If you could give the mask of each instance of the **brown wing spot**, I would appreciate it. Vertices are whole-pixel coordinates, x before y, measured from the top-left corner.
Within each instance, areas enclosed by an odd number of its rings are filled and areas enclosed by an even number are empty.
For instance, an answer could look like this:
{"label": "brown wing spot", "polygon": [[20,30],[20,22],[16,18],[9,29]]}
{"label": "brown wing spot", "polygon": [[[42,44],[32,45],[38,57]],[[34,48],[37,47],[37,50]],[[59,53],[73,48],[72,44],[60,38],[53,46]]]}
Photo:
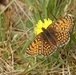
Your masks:
{"label": "brown wing spot", "polygon": [[37,54],[41,52],[41,43],[42,45],[41,38],[41,34],[40,34],[37,36],[36,37],[34,40],[27,49],[26,52],[28,54],[32,55]]}
{"label": "brown wing spot", "polygon": [[69,34],[68,32],[56,32],[57,42],[58,40],[58,46],[62,46],[67,43],[69,42],[69,37],[70,39]]}
{"label": "brown wing spot", "polygon": [[65,31],[69,31],[73,26],[73,21],[72,16],[68,15],[68,16],[58,20],[52,24],[47,27],[47,29],[50,28],[52,28],[56,30]]}

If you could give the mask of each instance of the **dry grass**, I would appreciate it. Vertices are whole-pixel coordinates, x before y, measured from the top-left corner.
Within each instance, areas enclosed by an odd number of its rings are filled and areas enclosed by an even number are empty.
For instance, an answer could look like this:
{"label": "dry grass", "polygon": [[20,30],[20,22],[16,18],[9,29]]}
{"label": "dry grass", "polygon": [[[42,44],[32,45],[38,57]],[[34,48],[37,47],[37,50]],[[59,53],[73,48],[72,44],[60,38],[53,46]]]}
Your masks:
{"label": "dry grass", "polygon": [[[41,55],[31,56],[27,55],[25,52],[27,47],[29,43],[28,40],[32,40],[34,36],[33,32],[33,28],[36,23],[37,23],[39,19],[43,19],[48,17],[48,15],[50,19],[55,20],[54,16],[51,15],[53,14],[58,18],[64,14],[66,13],[70,13],[74,15],[74,19],[76,20],[76,0],[43,0],[32,0],[34,1],[28,0],[29,1],[25,0],[5,0],[5,1],[3,0],[3,3],[1,0],[0,5],[0,39],[0,75],[76,75],[76,22],[75,22],[73,30],[71,33],[71,39],[69,43],[65,46],[62,48],[58,48],[58,50],[52,55],[46,56],[46,57]],[[45,9],[45,4],[47,5],[47,9]],[[59,5],[54,5],[57,4]],[[51,2],[48,2],[49,1]]]}

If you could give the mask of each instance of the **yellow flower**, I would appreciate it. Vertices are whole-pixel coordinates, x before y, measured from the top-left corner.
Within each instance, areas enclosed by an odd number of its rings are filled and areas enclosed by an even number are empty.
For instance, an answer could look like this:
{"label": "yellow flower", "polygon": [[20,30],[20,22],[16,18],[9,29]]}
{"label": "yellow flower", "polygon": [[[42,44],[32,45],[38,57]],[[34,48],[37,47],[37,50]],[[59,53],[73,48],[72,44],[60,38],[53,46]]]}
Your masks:
{"label": "yellow flower", "polygon": [[37,35],[42,32],[43,32],[42,29],[42,27],[46,29],[47,29],[47,27],[52,23],[52,19],[51,21],[48,17],[48,19],[44,19],[44,22],[43,22],[40,20],[39,20],[34,29],[34,33]]}
{"label": "yellow flower", "polygon": [[33,6],[30,6],[29,9],[31,11],[33,11]]}

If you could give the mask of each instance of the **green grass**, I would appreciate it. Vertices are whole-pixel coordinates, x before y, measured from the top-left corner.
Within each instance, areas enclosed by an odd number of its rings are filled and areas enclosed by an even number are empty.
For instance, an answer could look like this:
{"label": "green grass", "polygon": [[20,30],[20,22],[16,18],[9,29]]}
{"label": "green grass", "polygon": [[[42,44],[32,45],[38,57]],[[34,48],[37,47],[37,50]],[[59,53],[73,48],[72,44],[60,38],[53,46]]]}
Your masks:
{"label": "green grass", "polygon": [[70,13],[70,14],[74,15],[74,19],[76,20],[76,16],[75,11],[76,11],[74,3],[75,3],[74,0],[23,0],[19,1],[15,0],[16,1],[12,0],[7,4],[4,9],[0,10],[0,74],[3,75],[76,75],[76,41],[76,23],[74,23],[74,27],[70,33],[71,34],[70,38],[71,38],[69,43],[63,47],[62,48],[58,48],[56,52],[54,54],[46,56],[40,55],[32,55],[32,56],[25,53],[27,48],[32,40],[33,40],[35,36],[33,30],[33,29],[39,20],[43,20],[42,21],[46,18],[46,19],[49,18],[53,21],[55,21],[60,18],[66,13]]}

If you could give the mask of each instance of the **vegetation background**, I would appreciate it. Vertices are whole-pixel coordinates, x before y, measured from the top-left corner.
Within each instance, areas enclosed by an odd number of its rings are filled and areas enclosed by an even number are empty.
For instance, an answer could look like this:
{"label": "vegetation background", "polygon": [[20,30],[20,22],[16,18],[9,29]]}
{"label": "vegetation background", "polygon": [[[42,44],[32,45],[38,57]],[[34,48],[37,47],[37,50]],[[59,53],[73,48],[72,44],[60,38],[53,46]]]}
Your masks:
{"label": "vegetation background", "polygon": [[0,0],[0,75],[76,75],[76,22],[75,22],[74,21],[74,26],[72,32],[69,34],[71,34],[70,38],[71,38],[70,42],[68,44],[61,48],[58,48],[56,52],[52,55],[46,56],[38,55],[32,56],[25,53],[26,49],[28,46],[30,42],[30,40],[33,40],[34,36],[33,29],[36,24],[39,20],[41,20],[49,18],[53,21],[60,18],[61,17],[66,14],[72,14],[74,16],[74,20],[76,21],[76,4],[76,0]]}

